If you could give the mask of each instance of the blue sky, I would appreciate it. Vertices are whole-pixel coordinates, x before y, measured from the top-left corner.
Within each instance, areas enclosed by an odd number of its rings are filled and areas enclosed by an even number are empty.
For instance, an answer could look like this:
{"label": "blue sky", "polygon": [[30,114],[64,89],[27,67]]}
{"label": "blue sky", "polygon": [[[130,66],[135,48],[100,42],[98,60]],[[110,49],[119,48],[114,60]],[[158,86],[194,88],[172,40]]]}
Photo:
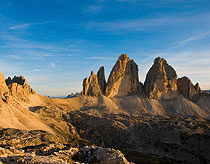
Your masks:
{"label": "blue sky", "polygon": [[176,70],[179,77],[188,76],[194,83],[198,81],[203,89],[210,89],[210,0],[94,0],[0,0],[0,71],[6,76],[23,75],[31,86],[40,94],[54,96],[65,96],[72,92],[79,92],[82,88],[82,82],[85,77],[89,76],[91,70],[96,72],[101,65],[105,66],[106,78],[108,78],[109,72],[119,56],[123,53],[127,53],[139,66],[139,71],[140,81],[144,82],[145,76],[152,64],[154,59],[158,56],[165,58]]}

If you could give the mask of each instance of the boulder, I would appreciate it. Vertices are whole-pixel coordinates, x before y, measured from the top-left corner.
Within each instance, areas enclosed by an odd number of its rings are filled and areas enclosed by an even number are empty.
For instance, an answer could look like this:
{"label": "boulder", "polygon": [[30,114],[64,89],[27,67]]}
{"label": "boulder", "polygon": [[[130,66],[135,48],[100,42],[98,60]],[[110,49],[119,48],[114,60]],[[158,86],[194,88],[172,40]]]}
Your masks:
{"label": "boulder", "polygon": [[85,78],[83,82],[83,90],[82,95],[89,96],[101,96],[102,94],[99,83],[98,84],[98,79],[97,74],[96,76],[92,70],[90,77],[88,78],[90,79]]}
{"label": "boulder", "polygon": [[172,99],[176,97],[177,97],[177,76],[176,72],[173,68],[173,67],[169,65],[165,59],[159,57],[154,60],[154,63],[150,69],[146,76],[146,79],[144,84],[146,95],[150,98],[159,99],[157,98],[166,99]]}
{"label": "boulder", "polygon": [[98,82],[100,86],[101,91],[104,95],[105,93],[106,83],[104,71],[104,67],[103,66],[101,67],[100,68],[97,73],[98,81]]}
{"label": "boulder", "polygon": [[118,97],[136,94],[138,90],[139,81],[138,76],[138,67],[136,63],[132,60],[131,61],[127,54],[122,54],[114,66],[109,76],[108,81],[106,86],[105,95],[109,97]]}
{"label": "boulder", "polygon": [[198,83],[197,82],[195,86],[194,86],[190,79],[188,77],[184,76],[184,77],[178,79],[177,83],[178,85],[178,89],[181,94],[187,98],[195,102],[196,101],[200,98],[201,89],[200,88]]}

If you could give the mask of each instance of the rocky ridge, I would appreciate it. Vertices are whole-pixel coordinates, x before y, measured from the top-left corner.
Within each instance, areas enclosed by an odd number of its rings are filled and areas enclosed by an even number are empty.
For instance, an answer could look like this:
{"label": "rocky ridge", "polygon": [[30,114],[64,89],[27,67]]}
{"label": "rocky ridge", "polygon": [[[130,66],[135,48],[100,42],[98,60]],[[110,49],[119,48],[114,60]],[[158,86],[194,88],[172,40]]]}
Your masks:
{"label": "rocky ridge", "polygon": [[[110,74],[107,82],[106,83],[104,72],[104,67],[100,68],[97,74],[94,78],[92,72],[89,80],[86,78],[83,83],[83,95],[88,96],[99,96],[104,95],[108,97],[122,97],[132,95],[146,96],[150,99],[157,99],[168,100],[177,98],[179,94],[181,94],[190,100],[194,102],[198,101],[202,92],[200,87],[198,83],[194,86],[188,77],[184,77],[177,79],[177,75],[175,69],[170,65],[169,65],[165,59],[159,57],[154,60],[154,63],[148,72],[144,84],[139,82],[138,73],[138,65],[134,61],[129,58],[127,54],[122,54],[114,66]],[[89,92],[87,88],[91,88]],[[99,90],[98,84],[101,88]],[[95,79],[91,82],[92,77],[93,79]]]}
{"label": "rocky ridge", "polygon": [[8,79],[5,80],[7,85],[10,92],[10,95],[19,99],[20,99],[25,102],[29,101],[28,96],[32,94],[35,94],[35,92],[27,83],[24,77],[22,76],[18,76],[20,77],[15,76],[15,77],[11,79],[9,76]]}
{"label": "rocky ridge", "polygon": [[[100,68],[96,76],[92,71],[89,78],[84,79],[82,95],[69,99],[56,99],[44,97],[39,95],[34,92],[23,77],[7,78],[6,83],[2,76],[0,88],[1,94],[0,123],[0,128],[7,128],[0,131],[0,152],[2,155],[0,158],[3,162],[9,162],[13,161],[23,163],[31,162],[44,163],[74,163],[95,162],[108,163],[112,162],[127,163],[125,157],[130,161],[138,163],[210,163],[208,154],[209,150],[210,131],[209,122],[210,111],[209,94],[201,92],[199,84],[194,85],[188,82],[180,83],[175,71],[163,58],[156,58],[154,63],[147,75],[148,75],[144,84],[139,82],[138,77],[138,66],[126,55],[121,55],[114,67],[106,84],[103,66]],[[181,93],[180,86],[186,88],[185,92]],[[199,95],[198,99],[194,99],[194,93]],[[103,161],[106,157],[110,161]],[[124,156],[117,149],[123,152]],[[12,127],[17,129],[7,129]]]}

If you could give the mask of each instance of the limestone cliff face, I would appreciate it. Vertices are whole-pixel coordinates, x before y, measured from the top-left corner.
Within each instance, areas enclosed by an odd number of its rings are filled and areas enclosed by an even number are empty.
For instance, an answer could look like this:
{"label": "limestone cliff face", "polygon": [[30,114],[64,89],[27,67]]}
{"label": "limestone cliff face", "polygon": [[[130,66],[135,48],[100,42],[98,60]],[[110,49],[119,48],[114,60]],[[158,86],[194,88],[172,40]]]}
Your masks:
{"label": "limestone cliff face", "polygon": [[7,102],[9,95],[9,90],[5,82],[5,79],[2,73],[0,71],[0,104],[3,102]]}
{"label": "limestone cliff face", "polygon": [[114,66],[111,72],[106,86],[105,95],[109,97],[121,96],[125,96],[135,94],[137,93],[139,83],[138,74],[138,67],[136,63],[127,56],[129,55],[123,54],[122,54]]}
{"label": "limestone cliff face", "polygon": [[154,63],[147,74],[146,79],[144,84],[146,95],[150,98],[158,98],[169,99],[173,98],[177,96],[177,75],[174,69],[169,65],[165,59],[159,57],[154,60]]}
{"label": "limestone cliff face", "polygon": [[199,85],[200,84],[196,83],[195,87],[189,78],[187,77],[181,77],[183,78],[179,78],[177,82],[178,84],[178,88],[179,92],[187,98],[193,101],[197,101],[200,97],[201,90]]}
{"label": "limestone cliff face", "polygon": [[82,95],[91,96],[101,96],[102,94],[99,83],[98,84],[98,79],[97,74],[96,76],[92,70],[90,77],[88,78],[90,79],[85,78],[83,82],[83,90]]}
{"label": "limestone cliff face", "polygon": [[22,76],[19,77],[15,76],[12,80],[10,77],[7,80],[6,78],[6,83],[9,89],[10,93],[11,96],[16,97],[21,100],[26,102],[30,101],[28,99],[28,97],[30,94],[35,94],[35,92],[27,83],[24,77]]}
{"label": "limestone cliff face", "polygon": [[101,67],[100,68],[97,73],[98,83],[99,83],[102,94],[105,94],[106,83],[104,71],[104,67],[103,66]]}

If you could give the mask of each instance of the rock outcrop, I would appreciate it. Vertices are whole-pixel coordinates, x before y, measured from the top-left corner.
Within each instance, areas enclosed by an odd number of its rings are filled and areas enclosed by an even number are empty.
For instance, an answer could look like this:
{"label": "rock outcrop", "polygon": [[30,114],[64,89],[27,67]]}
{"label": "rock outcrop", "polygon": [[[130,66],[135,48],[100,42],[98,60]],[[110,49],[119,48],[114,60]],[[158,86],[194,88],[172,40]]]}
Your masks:
{"label": "rock outcrop", "polygon": [[[177,117],[162,117],[146,116],[142,117],[136,116],[128,116],[123,114],[117,115],[99,115],[98,113],[94,115],[90,115],[90,110],[85,112],[71,112],[71,121],[78,131],[81,137],[86,139],[99,146],[108,147],[112,147],[116,149],[123,150],[128,160],[138,163],[178,163],[191,163],[195,164],[200,163],[210,163],[210,158],[209,154],[210,148],[210,133],[209,120],[193,117],[189,118]],[[166,159],[161,160],[159,159],[154,159],[154,154],[159,155],[163,158],[166,157],[172,160]],[[149,155],[140,159],[141,153]]]}
{"label": "rock outcrop", "polygon": [[106,87],[105,95],[109,97],[118,97],[130,95],[138,93],[137,92],[139,83],[138,74],[138,67],[136,63],[132,60],[131,61],[127,54],[122,54],[114,66],[109,76],[108,81]]}
{"label": "rock outcrop", "polygon": [[102,94],[99,83],[98,84],[98,79],[97,74],[96,76],[92,70],[90,77],[88,78],[90,79],[85,78],[83,82],[83,90],[82,95],[89,96],[101,96]]}
{"label": "rock outcrop", "polygon": [[9,91],[7,86],[5,82],[5,79],[2,73],[0,71],[0,104],[3,102],[7,102],[9,95]]}
{"label": "rock outcrop", "polygon": [[101,67],[100,68],[97,73],[98,81],[98,82],[100,86],[101,91],[104,95],[105,93],[106,83],[104,71],[104,67],[103,66]]}
{"label": "rock outcrop", "polygon": [[200,84],[196,83],[195,87],[189,78],[184,76],[185,77],[180,78],[177,80],[178,88],[179,92],[184,96],[189,99],[195,102],[196,101],[200,98],[200,96],[201,90],[199,85]]}
{"label": "rock outcrop", "polygon": [[59,138],[45,131],[37,130],[28,131],[24,130],[12,129],[4,129],[0,131],[0,162],[7,163],[16,163],[29,164],[40,163],[45,164],[49,163],[60,164],[73,163],[77,164],[90,163],[116,164],[131,164],[120,151],[110,148],[105,148],[93,146],[82,146],[72,147],[69,145],[63,144],[59,139]]}
{"label": "rock outcrop", "polygon": [[167,99],[171,99],[177,96],[177,75],[175,71],[172,67],[173,66],[168,65],[167,61],[164,59],[159,57],[154,60],[154,63],[147,74],[146,79],[144,84],[146,95],[150,98],[156,98],[154,99],[160,98]]}
{"label": "rock outcrop", "polygon": [[16,76],[12,79],[9,77],[5,80],[10,92],[10,95],[14,97],[16,97],[21,100],[24,101],[28,101],[28,96],[31,94],[35,94],[35,92],[27,83],[24,77],[22,76],[18,77]]}

